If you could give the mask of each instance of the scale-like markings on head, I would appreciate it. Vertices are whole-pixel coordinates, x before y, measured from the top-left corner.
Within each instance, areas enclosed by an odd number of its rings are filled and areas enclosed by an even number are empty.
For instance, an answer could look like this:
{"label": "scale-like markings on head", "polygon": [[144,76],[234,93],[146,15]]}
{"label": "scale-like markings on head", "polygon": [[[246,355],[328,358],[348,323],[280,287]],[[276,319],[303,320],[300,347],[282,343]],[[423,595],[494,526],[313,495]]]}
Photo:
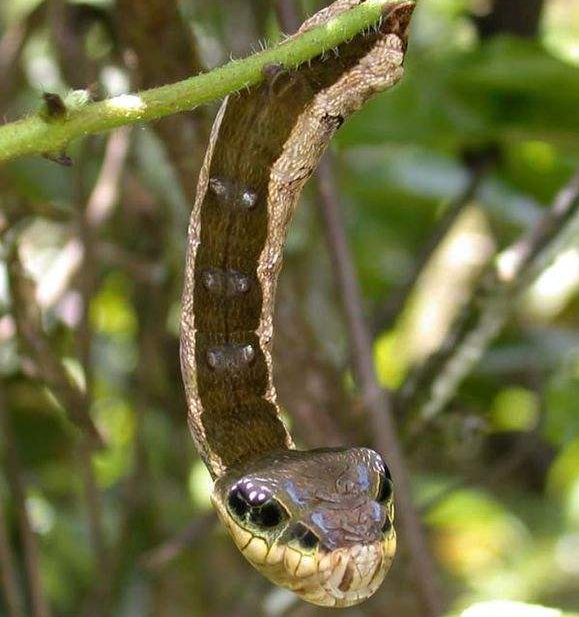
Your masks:
{"label": "scale-like markings on head", "polygon": [[289,450],[266,456],[225,474],[216,481],[213,500],[219,514],[245,557],[270,580],[292,590],[311,602],[332,606],[351,606],[372,595],[384,579],[393,558],[396,546],[396,537],[393,526],[392,482],[381,457],[373,451],[364,448],[314,450],[309,452]]}
{"label": "scale-like markings on head", "polygon": [[[351,606],[372,595],[384,578],[395,552],[392,487],[387,469],[377,453],[361,448],[297,452],[280,418],[272,377],[271,343],[274,296],[287,231],[298,197],[337,128],[372,96],[400,81],[413,2],[402,0],[389,6],[378,27],[360,34],[329,53],[291,71],[269,66],[265,82],[226,99],[217,115],[197,187],[197,195],[190,222],[181,328],[181,362],[189,410],[189,425],[198,450],[215,480],[213,503],[243,555],[269,579],[300,594],[306,600],[326,606]],[[301,31],[320,25],[364,0],[339,0],[307,21]]]}

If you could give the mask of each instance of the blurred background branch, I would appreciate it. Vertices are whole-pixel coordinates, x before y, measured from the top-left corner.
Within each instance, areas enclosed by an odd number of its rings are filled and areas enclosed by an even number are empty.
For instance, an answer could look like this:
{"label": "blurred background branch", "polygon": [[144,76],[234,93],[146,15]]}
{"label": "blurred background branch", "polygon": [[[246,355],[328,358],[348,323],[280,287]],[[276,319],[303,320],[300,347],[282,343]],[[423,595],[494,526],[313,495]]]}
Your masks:
{"label": "blurred background branch", "polygon": [[72,423],[76,425],[94,447],[100,448],[104,447],[103,440],[88,411],[88,404],[85,393],[74,380],[53,350],[43,332],[40,309],[36,302],[34,283],[26,275],[16,250],[13,250],[9,260],[8,270],[13,304],[12,311],[19,337],[33,363],[30,367],[34,376],[38,377],[43,384],[49,387],[58,401],[69,416]]}
{"label": "blurred background branch", "polygon": [[14,553],[10,545],[8,530],[4,508],[4,498],[0,504],[0,574],[2,582],[2,591],[8,617],[24,617],[25,615],[21,590],[16,568],[16,561]]}
{"label": "blurred background branch", "polygon": [[[5,470],[6,478],[17,515],[26,579],[26,586],[28,594],[30,613],[33,617],[50,617],[51,613],[43,585],[39,551],[37,539],[32,528],[26,502],[26,489],[23,477],[22,467],[13,432],[12,422],[4,398],[4,392],[0,388],[0,417],[5,453]],[[13,602],[18,591],[12,588],[10,592]]]}
{"label": "blurred background branch", "polygon": [[432,559],[423,528],[412,500],[410,477],[404,454],[398,438],[398,430],[393,417],[389,393],[380,387],[374,366],[371,335],[364,315],[361,291],[348,246],[345,229],[340,210],[340,204],[330,158],[325,158],[321,163],[316,177],[320,200],[321,214],[326,230],[330,254],[335,270],[335,278],[343,303],[346,324],[352,349],[353,367],[361,393],[363,405],[367,408],[375,447],[387,457],[389,467],[396,485],[396,501],[406,542],[415,574],[416,587],[424,605],[425,614],[434,617],[443,613],[444,602],[435,565]]}
{"label": "blurred background branch", "polygon": [[[186,79],[189,75],[202,73],[204,69],[196,43],[187,26],[174,0],[156,0],[144,3],[137,0],[120,0],[116,8],[116,17],[119,33],[125,46],[124,52],[131,67],[135,89],[146,89]],[[183,114],[174,114],[153,125],[166,150],[169,159],[175,168],[181,189],[188,202],[193,202],[195,183],[190,172],[199,168],[204,147],[208,137],[209,120],[205,108],[199,107],[192,112]],[[164,33],[162,55],[152,42],[157,39],[159,33]]]}
{"label": "blurred background branch", "polygon": [[517,297],[556,257],[570,247],[576,246],[579,233],[579,170],[558,194],[551,208],[531,231],[496,257],[493,269],[484,275],[480,283],[475,289],[471,300],[461,311],[440,349],[410,376],[400,390],[398,398],[399,413],[415,412],[418,417],[412,428],[413,433],[420,429],[442,410],[454,396],[462,380],[469,374],[517,306]]}

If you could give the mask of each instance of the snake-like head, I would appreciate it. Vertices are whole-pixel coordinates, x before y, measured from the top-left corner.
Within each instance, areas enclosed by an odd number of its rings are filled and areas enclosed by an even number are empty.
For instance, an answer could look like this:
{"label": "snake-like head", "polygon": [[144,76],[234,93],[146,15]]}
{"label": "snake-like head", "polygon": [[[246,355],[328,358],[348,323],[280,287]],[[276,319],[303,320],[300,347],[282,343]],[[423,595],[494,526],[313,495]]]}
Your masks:
{"label": "snake-like head", "polygon": [[323,449],[304,452],[291,450],[269,455],[229,471],[216,481],[212,498],[219,515],[242,553],[254,567],[273,582],[289,589],[308,601],[323,606],[347,607],[362,602],[377,590],[389,569],[395,553],[396,543],[392,481],[385,463],[375,451],[364,448]]}

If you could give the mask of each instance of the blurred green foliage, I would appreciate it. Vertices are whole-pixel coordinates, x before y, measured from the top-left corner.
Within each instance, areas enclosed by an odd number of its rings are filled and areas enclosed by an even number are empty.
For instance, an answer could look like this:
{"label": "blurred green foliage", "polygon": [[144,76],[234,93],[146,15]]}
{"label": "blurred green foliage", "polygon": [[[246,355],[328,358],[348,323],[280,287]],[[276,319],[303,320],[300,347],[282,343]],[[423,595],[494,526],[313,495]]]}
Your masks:
{"label": "blurred green foliage", "polygon": [[[100,614],[91,603],[98,580],[109,580],[115,615],[172,615],[281,614],[286,599],[259,581],[233,549],[221,529],[206,528],[187,543],[189,523],[209,509],[209,479],[188,438],[178,362],[178,318],[186,224],[190,207],[162,139],[150,126],[134,130],[117,206],[99,234],[93,262],[74,277],[57,301],[43,310],[43,324],[52,346],[81,384],[90,381],[92,415],[108,446],[92,456],[105,544],[109,553],[106,569],[96,563],[77,437],[57,403],[35,376],[16,341],[6,272],[7,242],[0,253],[0,374],[26,487],[26,507],[40,547],[41,578],[55,616]],[[395,389],[441,338],[490,257],[488,247],[504,248],[532,226],[579,163],[579,8],[575,0],[547,0],[537,40],[522,40],[505,35],[481,42],[470,12],[483,12],[487,3],[476,0],[421,0],[414,23],[405,79],[394,91],[379,96],[342,128],[335,143],[348,230],[370,318],[381,313],[391,297],[406,284],[420,253],[450,202],[460,194],[468,177],[467,154],[491,147],[500,154],[464,215],[457,220],[450,241],[417,281],[406,310],[375,335],[376,366],[383,384]],[[579,238],[561,267],[545,271],[545,280],[532,286],[511,323],[463,386],[447,412],[416,438],[404,437],[434,550],[455,615],[469,617],[571,617],[579,602]],[[105,155],[105,135],[71,146],[72,170],[42,159],[20,159],[0,170],[0,225],[15,220],[21,257],[38,285],[62,266],[63,250],[78,231],[78,209],[87,201]],[[347,342],[331,282],[331,269],[309,195],[296,219],[288,245],[288,268],[299,269],[306,285],[299,293],[318,345],[343,374],[346,385]],[[261,35],[277,31],[271,6],[255,1],[182,0],[180,8],[208,66],[249,51]],[[3,119],[12,120],[39,108],[42,90],[65,93],[74,86],[67,82],[50,15],[41,12],[23,44],[0,101]],[[63,1],[59,4],[77,12],[83,50],[96,74],[102,96],[132,87],[134,58],[123,47],[115,0]],[[403,545],[389,583],[363,608],[346,611],[352,615],[420,615]],[[41,8],[42,0],[11,0],[0,5],[0,41]],[[90,368],[79,360],[79,298],[88,269],[94,285],[87,322],[91,333]],[[14,500],[4,473],[0,485],[9,538],[21,571],[23,555]],[[153,550],[167,540],[180,549],[160,565],[148,566]],[[468,606],[500,598],[558,607],[552,611],[516,604]],[[521,459],[505,471],[514,453]],[[261,31],[255,17],[266,13]],[[367,441],[367,431],[361,430],[357,442]]]}

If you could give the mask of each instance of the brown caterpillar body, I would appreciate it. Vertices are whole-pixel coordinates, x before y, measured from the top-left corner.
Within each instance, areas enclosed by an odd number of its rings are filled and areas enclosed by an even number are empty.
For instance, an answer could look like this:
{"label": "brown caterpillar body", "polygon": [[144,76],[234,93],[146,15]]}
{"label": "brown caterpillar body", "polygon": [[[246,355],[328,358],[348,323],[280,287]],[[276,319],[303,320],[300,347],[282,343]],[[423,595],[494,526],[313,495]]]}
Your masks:
{"label": "brown caterpillar body", "polygon": [[[376,592],[392,563],[396,548],[393,488],[387,467],[380,455],[366,448],[325,449],[297,452],[280,417],[272,375],[272,345],[275,290],[288,228],[303,187],[338,127],[373,95],[395,84],[402,77],[407,28],[415,4],[404,0],[389,4],[379,25],[354,37],[332,52],[290,71],[276,65],[265,68],[265,82],[226,99],[217,114],[198,182],[197,194],[190,221],[182,313],[181,361],[189,412],[188,421],[196,445],[215,482],[211,501],[242,554],[270,580],[297,593],[306,600],[324,606],[353,606]],[[301,31],[320,25],[364,0],[339,0],[307,21]]]}
{"label": "brown caterpillar body", "polygon": [[[406,30],[414,3],[403,1],[388,11],[378,29],[360,34],[324,58],[319,57],[293,71],[276,71],[263,83],[225,100],[216,118],[199,180],[190,225],[182,319],[182,366],[189,407],[189,425],[198,448],[213,476],[218,476],[235,463],[276,450],[292,447],[291,438],[280,420],[272,378],[271,350],[274,295],[288,227],[301,191],[336,129],[372,95],[394,84],[403,76],[402,62],[406,44]],[[307,30],[360,3],[359,0],[342,0],[313,16],[299,31]]]}

